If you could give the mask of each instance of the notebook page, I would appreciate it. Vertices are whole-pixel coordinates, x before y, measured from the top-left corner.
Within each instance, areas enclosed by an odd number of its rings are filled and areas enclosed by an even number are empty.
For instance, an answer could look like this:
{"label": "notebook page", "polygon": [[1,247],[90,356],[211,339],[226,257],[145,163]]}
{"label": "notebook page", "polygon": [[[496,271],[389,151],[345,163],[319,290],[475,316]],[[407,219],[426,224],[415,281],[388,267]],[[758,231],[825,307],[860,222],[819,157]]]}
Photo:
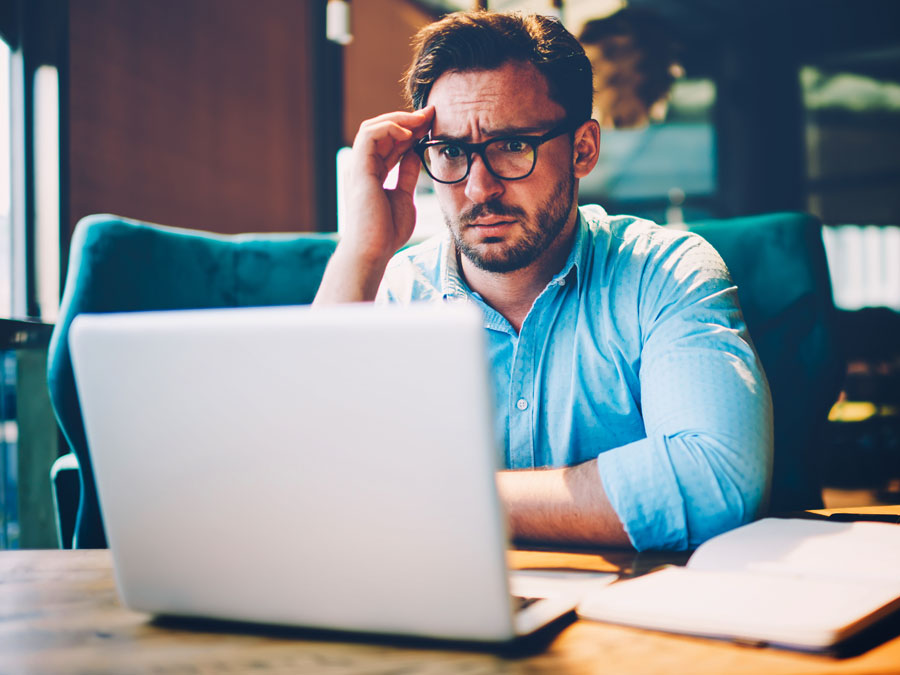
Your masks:
{"label": "notebook page", "polygon": [[879,608],[887,609],[900,595],[900,583],[877,585],[810,578],[795,578],[723,572],[696,572],[682,568],[670,568],[616,584],[594,594],[579,606],[578,613],[583,617],[669,631],[719,637],[729,637],[814,648],[827,646],[840,639],[867,617],[874,618]]}
{"label": "notebook page", "polygon": [[701,545],[686,564],[692,570],[750,572],[762,574],[833,578],[871,582],[900,581],[900,525],[870,522],[835,522],[815,520],[767,518],[720,535]]}

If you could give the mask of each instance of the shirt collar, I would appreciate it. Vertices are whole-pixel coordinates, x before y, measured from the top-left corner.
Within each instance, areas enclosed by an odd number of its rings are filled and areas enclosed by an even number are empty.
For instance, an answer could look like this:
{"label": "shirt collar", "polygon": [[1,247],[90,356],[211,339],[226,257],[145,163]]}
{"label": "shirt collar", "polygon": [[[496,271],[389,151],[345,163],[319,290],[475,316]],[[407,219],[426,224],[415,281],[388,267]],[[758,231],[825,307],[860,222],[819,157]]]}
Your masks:
{"label": "shirt collar", "polygon": [[440,281],[443,300],[468,298],[470,291],[460,275],[455,244],[448,230],[444,235],[441,246]]}
{"label": "shirt collar", "polygon": [[588,227],[586,219],[579,208],[575,228],[575,236],[572,248],[566,262],[562,268],[553,278],[550,283],[563,279],[568,278],[574,266],[578,286],[580,287],[582,276],[582,268],[584,267],[586,251],[586,240],[588,236]]}

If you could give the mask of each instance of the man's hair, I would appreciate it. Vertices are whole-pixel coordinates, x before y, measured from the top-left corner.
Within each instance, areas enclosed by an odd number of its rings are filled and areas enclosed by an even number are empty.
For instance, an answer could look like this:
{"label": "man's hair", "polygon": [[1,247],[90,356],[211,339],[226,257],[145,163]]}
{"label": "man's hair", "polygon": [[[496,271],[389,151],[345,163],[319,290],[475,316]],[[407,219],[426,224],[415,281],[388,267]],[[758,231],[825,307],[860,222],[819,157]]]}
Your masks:
{"label": "man's hair", "polygon": [[491,70],[510,62],[532,63],[544,77],[548,85],[550,98],[565,109],[568,120],[578,123],[588,120],[592,113],[593,83],[591,65],[583,49],[574,36],[556,19],[539,15],[527,15],[516,12],[471,11],[453,13],[421,29],[413,39],[414,59],[404,78],[405,91],[409,102],[415,110],[425,106],[434,82],[444,73]]}

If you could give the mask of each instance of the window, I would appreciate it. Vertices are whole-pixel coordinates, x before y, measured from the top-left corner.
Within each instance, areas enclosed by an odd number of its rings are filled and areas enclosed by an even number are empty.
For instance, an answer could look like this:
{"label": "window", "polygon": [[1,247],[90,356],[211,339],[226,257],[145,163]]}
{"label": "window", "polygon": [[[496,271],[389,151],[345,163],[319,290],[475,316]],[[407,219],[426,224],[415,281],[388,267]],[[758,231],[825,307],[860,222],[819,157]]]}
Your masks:
{"label": "window", "polygon": [[0,38],[0,317],[11,317],[11,258],[12,186],[12,142],[13,136],[11,95],[12,53],[8,44]]}
{"label": "window", "polygon": [[806,133],[808,188],[808,209],[829,224],[851,223],[862,224],[895,225],[900,221],[900,196],[896,188],[900,178],[900,83],[884,77],[875,77],[877,63],[864,64],[855,72],[848,67],[804,67],[801,72],[801,83],[806,114]]}
{"label": "window", "polygon": [[[13,157],[12,146],[13,138],[12,91],[12,52],[8,44],[0,38],[0,317],[9,317],[11,313],[12,210],[13,200]],[[0,350],[0,549],[15,547],[18,539],[17,448],[17,424],[15,420],[15,363],[14,352]]]}
{"label": "window", "polygon": [[807,208],[825,223],[824,236],[836,305],[843,310],[857,310],[867,307],[887,307],[900,311],[900,206],[900,101],[900,82],[892,77],[893,67],[882,54],[855,54],[825,65],[808,66],[801,69],[800,78],[806,117]]}
{"label": "window", "polygon": [[[0,347],[0,548],[37,547],[52,545],[54,539],[47,513],[52,507],[47,474],[57,451],[56,432],[46,399],[46,348],[52,326],[44,322],[55,320],[59,298],[60,192],[59,139],[59,91],[56,68],[38,65],[40,58],[27,68],[22,42],[8,42],[0,37],[0,321],[3,325],[3,343]],[[32,207],[26,210],[26,199],[32,199]],[[29,288],[29,275],[35,282]]]}
{"label": "window", "polygon": [[36,295],[41,319],[48,323],[55,322],[58,313],[60,280],[60,186],[59,131],[59,96],[58,73],[56,67],[45,65],[37,69],[34,79],[34,120],[35,246]]}

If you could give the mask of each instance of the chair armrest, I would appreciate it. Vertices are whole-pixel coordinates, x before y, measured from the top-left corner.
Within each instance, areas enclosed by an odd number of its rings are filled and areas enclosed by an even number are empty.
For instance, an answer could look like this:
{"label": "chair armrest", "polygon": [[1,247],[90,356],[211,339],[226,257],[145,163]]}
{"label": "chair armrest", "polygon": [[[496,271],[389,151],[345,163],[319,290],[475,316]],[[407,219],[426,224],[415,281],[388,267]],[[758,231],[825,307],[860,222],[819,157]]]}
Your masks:
{"label": "chair armrest", "polygon": [[78,461],[74,453],[69,453],[58,458],[53,464],[50,471],[50,477],[56,516],[57,535],[60,548],[68,549],[72,547],[76,520],[80,497],[80,473]]}

